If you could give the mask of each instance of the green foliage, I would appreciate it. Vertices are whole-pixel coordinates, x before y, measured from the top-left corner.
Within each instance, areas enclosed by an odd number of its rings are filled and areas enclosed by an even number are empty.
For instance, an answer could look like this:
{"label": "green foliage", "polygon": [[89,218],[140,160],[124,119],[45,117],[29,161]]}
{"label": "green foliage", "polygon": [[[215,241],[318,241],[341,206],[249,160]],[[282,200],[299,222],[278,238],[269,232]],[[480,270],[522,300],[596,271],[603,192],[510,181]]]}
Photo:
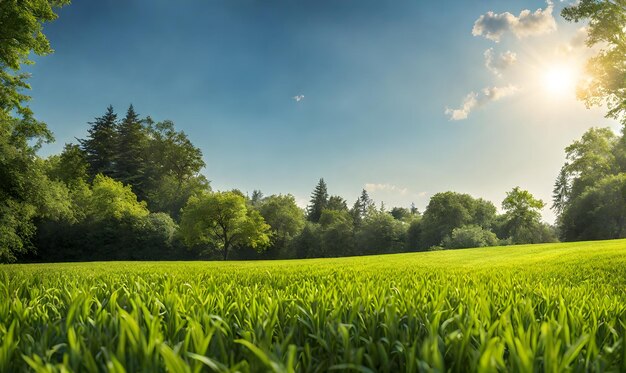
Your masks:
{"label": "green foliage", "polygon": [[120,220],[124,217],[146,217],[149,213],[145,202],[138,202],[136,196],[129,185],[124,185],[120,182],[108,177],[101,175],[97,175],[93,182],[89,205],[89,214],[96,220],[100,220],[112,218]]}
{"label": "green foliage", "polygon": [[495,233],[484,229],[482,227],[474,225],[469,225],[454,229],[450,235],[445,237],[442,242],[443,247],[449,249],[472,248],[492,246],[498,245],[498,239]]}
{"label": "green foliage", "polygon": [[598,182],[592,187],[587,188],[580,197],[572,201],[571,205],[566,209],[561,218],[563,237],[568,240],[586,240],[616,238],[626,237],[626,174],[622,174],[606,177]]}
{"label": "green foliage", "polygon": [[480,199],[475,199],[469,195],[452,192],[445,192],[433,195],[424,213],[422,221],[422,247],[425,248],[440,244],[443,238],[451,234],[454,229],[467,225],[476,225],[486,229],[490,228],[496,216],[496,210],[494,205],[490,202]]}
{"label": "green foliage", "polygon": [[304,226],[305,220],[304,213],[297,205],[295,199],[291,194],[286,195],[273,195],[264,199],[260,202],[259,211],[264,220],[271,228],[272,235],[271,236],[272,246],[278,251],[283,250],[289,245],[293,238],[301,232]]}
{"label": "green foliage", "polygon": [[85,139],[79,139],[80,146],[84,154],[85,161],[88,163],[88,170],[91,179],[100,174],[111,177],[115,175],[115,166],[117,134],[117,115],[114,111],[112,106],[108,106],[106,113],[103,116],[96,118],[94,122],[88,123],[92,126],[88,130],[88,137]]}
{"label": "green foliage", "polygon": [[307,219],[312,222],[319,222],[323,210],[327,208],[328,201],[329,197],[326,184],[323,178],[321,178],[315,188],[311,196],[310,204],[307,209]]}
{"label": "green foliage", "polygon": [[21,91],[30,87],[26,81],[30,74],[18,72],[23,64],[32,64],[31,53],[38,55],[45,55],[52,52],[49,42],[43,33],[43,24],[55,20],[57,17],[52,8],[69,4],[69,0],[7,0],[0,2],[0,12],[2,19],[0,27],[0,111],[7,113],[15,110],[28,117],[33,113],[23,104],[30,98]]}
{"label": "green foliage", "polygon": [[183,210],[180,225],[180,232],[185,242],[189,245],[209,245],[213,249],[221,253],[226,261],[230,248],[240,248],[246,246],[262,251],[270,244],[270,226],[266,224],[263,218],[258,211],[247,207],[245,198],[239,193],[233,192],[216,192],[214,193],[204,193],[190,198]]}
{"label": "green foliage", "polygon": [[351,216],[347,210],[336,210],[324,209],[320,218],[321,232],[320,233],[321,244],[320,251],[313,256],[320,257],[332,257],[352,255],[354,251],[354,228]]}
{"label": "green foliage", "polygon": [[544,202],[533,197],[531,193],[518,187],[514,187],[506,196],[502,203],[502,207],[505,212],[504,216],[503,229],[504,234],[502,238],[510,238],[512,243],[517,244],[544,242],[541,232],[541,216],[540,212],[545,206]]}
{"label": "green foliage", "polygon": [[77,183],[86,182],[88,178],[88,165],[85,159],[85,154],[79,146],[72,144],[66,144],[61,154],[52,156],[47,159],[47,174],[50,179],[60,181],[69,186],[77,185]]}
{"label": "green foliage", "polygon": [[424,248],[421,247],[422,237],[422,220],[420,216],[417,216],[410,220],[406,235],[406,246],[405,244],[406,251],[417,251]]}
{"label": "green foliage", "polygon": [[23,254],[32,249],[31,240],[35,232],[34,219],[38,217],[48,217],[54,219],[69,213],[69,200],[67,191],[62,183],[52,181],[46,176],[44,163],[36,155],[36,151],[43,142],[51,140],[51,136],[44,124],[36,121],[29,117],[22,119],[15,119],[0,114],[0,262],[15,261],[16,255]]}
{"label": "green foliage", "polygon": [[594,57],[590,58],[587,64],[587,72],[592,78],[585,82],[578,90],[578,96],[589,106],[606,104],[609,110],[606,117],[624,120],[626,119],[626,66],[626,31],[623,27],[626,23],[626,7],[623,1],[591,0],[580,0],[562,10],[561,14],[567,20],[576,22],[587,21],[587,37],[586,42],[588,46],[598,45],[601,49]]}
{"label": "green foliage", "polygon": [[326,209],[330,210],[343,211],[348,211],[347,203],[345,199],[340,196],[339,196],[334,195],[329,197],[328,202],[325,208]]}
{"label": "green foliage", "polygon": [[387,212],[382,211],[372,210],[363,220],[356,237],[358,252],[361,254],[386,253],[399,252],[403,250],[406,237],[407,224],[397,220]]}
{"label": "green foliage", "polygon": [[626,296],[623,285],[626,280],[625,240],[603,242],[522,246],[514,252],[510,247],[302,261],[146,263],[92,263],[1,266],[0,275],[0,371],[166,371],[315,372],[324,371],[397,372],[448,371],[452,372],[539,371],[549,372],[624,371]]}
{"label": "green foliage", "polygon": [[126,115],[117,127],[117,131],[114,155],[115,168],[114,169],[113,177],[125,184],[132,185],[135,192],[141,199],[145,199],[146,177],[146,149],[148,145],[148,137],[142,122],[139,116],[135,111],[131,104]]}

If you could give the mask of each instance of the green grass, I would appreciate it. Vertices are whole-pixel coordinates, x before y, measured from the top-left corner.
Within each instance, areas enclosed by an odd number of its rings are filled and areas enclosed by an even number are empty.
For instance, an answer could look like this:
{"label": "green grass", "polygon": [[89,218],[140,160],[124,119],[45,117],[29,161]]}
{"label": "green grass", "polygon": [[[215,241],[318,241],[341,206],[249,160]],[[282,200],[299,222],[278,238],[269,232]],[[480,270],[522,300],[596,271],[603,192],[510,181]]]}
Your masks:
{"label": "green grass", "polygon": [[0,266],[0,371],[174,371],[337,371],[384,372],[447,370],[456,371],[548,371],[626,370],[626,240],[580,243],[535,245],[349,258],[266,262],[104,263],[53,264]]}

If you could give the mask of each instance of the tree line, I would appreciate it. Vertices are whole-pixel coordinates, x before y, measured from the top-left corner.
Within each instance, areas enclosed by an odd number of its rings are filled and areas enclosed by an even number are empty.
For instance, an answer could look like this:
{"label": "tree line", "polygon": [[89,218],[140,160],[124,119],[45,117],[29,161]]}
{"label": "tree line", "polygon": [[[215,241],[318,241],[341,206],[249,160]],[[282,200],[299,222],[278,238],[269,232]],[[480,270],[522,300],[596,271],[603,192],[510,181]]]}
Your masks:
{"label": "tree line", "polygon": [[341,196],[329,194],[326,182],[321,178],[313,190],[308,208],[300,208],[291,194],[265,196],[258,189],[249,196],[238,190],[215,192],[201,172],[204,165],[201,151],[170,121],[156,122],[149,116],[141,117],[131,104],[122,118],[111,107],[89,124],[86,137],[66,145],[60,154],[39,158],[28,141],[4,143],[5,148],[14,147],[14,153],[28,154],[26,169],[16,162],[6,165],[18,175],[25,170],[24,180],[39,180],[28,187],[29,193],[38,190],[49,194],[44,213],[32,214],[28,228],[14,230],[14,246],[5,251],[4,261],[148,260],[210,258],[233,259],[260,259],[329,257],[388,253],[446,248],[457,248],[555,241],[555,235],[550,226],[541,222],[539,211],[545,205],[526,191],[514,187],[502,204],[505,213],[499,215],[491,202],[464,194],[450,192],[434,194],[423,215],[414,206],[387,208],[382,204],[377,206],[365,189],[351,206]]}
{"label": "tree line", "polygon": [[[2,2],[0,10],[8,22],[0,23],[0,40],[10,41],[0,45],[0,262],[28,261],[139,260],[212,258],[231,259],[327,257],[544,242],[626,237],[626,126],[620,136],[605,128],[592,128],[566,149],[567,161],[556,180],[552,204],[559,217],[554,228],[539,219],[544,203],[517,186],[508,192],[501,205],[503,213],[498,214],[494,203],[465,194],[448,192],[434,194],[422,214],[414,206],[386,208],[373,202],[365,189],[351,206],[342,196],[330,195],[325,180],[319,179],[306,210],[298,207],[292,194],[264,196],[259,190],[249,196],[238,190],[213,191],[203,174],[202,152],[170,121],[155,122],[150,116],[141,117],[131,105],[122,118],[111,107],[89,124],[87,137],[66,145],[61,153],[43,159],[37,154],[42,145],[54,140],[45,123],[38,121],[27,104],[28,75],[20,70],[33,54],[44,55],[52,52],[41,25],[57,18],[53,8],[70,3],[66,0],[25,0],[21,2]],[[564,9],[562,15],[569,21],[589,20],[587,45],[602,45],[601,51],[589,61],[588,70],[592,77],[580,91],[580,98],[589,105],[606,104],[609,117],[624,121],[626,110],[624,23],[626,13],[621,5],[609,1],[583,0]]]}

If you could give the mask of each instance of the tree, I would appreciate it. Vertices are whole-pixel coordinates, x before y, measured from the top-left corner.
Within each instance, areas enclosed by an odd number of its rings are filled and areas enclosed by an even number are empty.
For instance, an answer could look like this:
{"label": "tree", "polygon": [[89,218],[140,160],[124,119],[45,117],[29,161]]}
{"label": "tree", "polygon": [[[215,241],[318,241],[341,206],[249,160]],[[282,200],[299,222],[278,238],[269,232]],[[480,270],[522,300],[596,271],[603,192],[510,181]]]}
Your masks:
{"label": "tree", "polygon": [[37,151],[43,142],[51,140],[51,135],[44,124],[36,121],[30,117],[19,119],[11,118],[0,111],[0,262],[8,262],[15,261],[18,255],[26,253],[33,248],[31,242],[36,230],[34,219],[45,217],[56,219],[70,213],[68,190],[63,183],[50,180],[45,173],[45,163],[36,156]]}
{"label": "tree", "polygon": [[253,207],[257,208],[260,207],[263,201],[264,197],[263,193],[259,190],[253,190],[252,194],[250,198],[250,203]]}
{"label": "tree", "polygon": [[115,152],[115,167],[114,178],[128,185],[132,185],[133,189],[141,200],[145,199],[145,192],[146,182],[145,178],[146,166],[145,157],[148,138],[139,115],[135,112],[134,108],[131,104],[125,117],[119,124],[117,128],[117,138]]}
{"label": "tree", "polygon": [[492,246],[496,246],[498,242],[497,236],[492,232],[476,225],[467,225],[459,228],[455,228],[450,235],[445,237],[441,245],[448,249],[473,248]]}
{"label": "tree", "polygon": [[424,213],[422,221],[422,247],[427,248],[441,243],[443,238],[451,234],[454,229],[467,225],[477,225],[486,229],[490,229],[496,215],[496,211],[495,207],[491,202],[480,199],[475,199],[468,194],[464,194],[452,192],[446,192],[433,195]]}
{"label": "tree", "polygon": [[150,210],[154,212],[164,212],[170,215],[175,221],[179,221],[180,217],[180,212],[191,196],[198,195],[205,192],[210,192],[211,188],[209,183],[203,175],[199,175],[188,178],[181,183],[176,177],[170,175],[166,175],[150,190],[147,193],[146,201]]}
{"label": "tree", "polygon": [[66,144],[61,154],[52,156],[47,159],[47,174],[50,179],[60,181],[64,183],[68,186],[73,186],[79,183],[87,182],[88,176],[88,165],[85,160],[85,155],[78,145],[72,144]]}
{"label": "tree", "polygon": [[375,209],[375,204],[373,200],[369,196],[369,195],[365,189],[363,189],[360,196],[357,199],[351,210],[351,214],[353,218],[354,224],[355,226],[359,226],[362,220],[370,211]]}
{"label": "tree", "polygon": [[540,211],[546,205],[543,201],[534,198],[531,193],[516,186],[508,193],[502,203],[502,207],[505,212],[504,221],[504,231],[507,238],[511,238],[512,242],[516,244],[531,243],[538,243],[542,240],[540,228],[541,228],[541,216]]}
{"label": "tree", "polygon": [[203,193],[197,196],[192,196],[183,209],[180,226],[180,232],[187,245],[207,244],[222,254],[225,261],[228,257],[229,249],[248,246],[261,251],[270,244],[270,226],[266,224],[259,212],[246,206],[245,197],[238,193],[232,192],[217,192],[213,193]]}
{"label": "tree", "polygon": [[309,221],[314,222],[319,222],[322,212],[327,206],[329,197],[326,184],[323,178],[321,178],[315,188],[311,196],[310,204],[307,209],[308,214],[307,217]]}
{"label": "tree", "polygon": [[565,209],[560,220],[562,238],[568,241],[610,239],[626,237],[626,174],[622,174],[609,176],[599,181],[595,185],[588,188]]}
{"label": "tree", "polygon": [[120,182],[103,175],[97,175],[94,179],[90,198],[89,209],[89,214],[96,220],[102,220],[111,218],[120,220],[124,217],[146,217],[149,213],[145,202],[139,202],[136,196],[129,185],[124,185]]}
{"label": "tree", "polygon": [[340,196],[334,195],[329,198],[326,208],[326,209],[340,211],[348,211],[347,203],[345,199]]}
{"label": "tree", "polygon": [[400,207],[393,207],[390,212],[391,216],[393,216],[394,219],[399,220],[405,220],[410,218],[412,214],[410,210],[406,208]]}
{"label": "tree", "polygon": [[[205,163],[202,158],[202,151],[193,145],[186,134],[182,131],[176,131],[175,127],[173,122],[168,120],[154,124],[150,118],[145,120],[148,124],[145,130],[149,139],[146,148],[144,171],[145,175],[146,183],[150,182],[158,184],[164,177],[171,176],[181,185],[190,179],[199,175],[201,169],[205,167]],[[151,187],[151,185],[146,185],[146,187]]]}
{"label": "tree", "polygon": [[383,211],[372,210],[363,220],[356,235],[357,247],[358,254],[372,254],[389,253],[402,251],[406,237],[406,232],[408,225],[396,219],[388,213]]}
{"label": "tree", "polygon": [[57,16],[52,8],[69,4],[69,0],[25,0],[21,1],[0,1],[0,12],[2,19],[0,26],[0,110],[6,113],[15,110],[26,117],[33,114],[24,104],[30,98],[20,91],[31,88],[26,81],[30,74],[19,72],[23,64],[30,64],[34,63],[29,58],[32,53],[42,56],[52,52],[49,42],[43,32],[43,24],[55,20]]}
{"label": "tree", "polygon": [[117,137],[116,133],[117,127],[117,117],[112,106],[108,106],[106,113],[103,116],[96,118],[94,122],[90,122],[91,127],[88,130],[88,135],[86,139],[79,141],[80,146],[85,155],[85,159],[89,165],[89,173],[91,180],[98,174],[102,174],[106,176],[113,176],[115,172],[116,144]]}
{"label": "tree", "polygon": [[590,47],[596,45],[601,47],[597,55],[589,59],[586,69],[591,78],[583,83],[578,90],[578,96],[589,106],[606,104],[609,110],[606,116],[624,121],[626,112],[626,65],[626,31],[623,27],[626,23],[626,7],[623,1],[593,0],[580,0],[571,5],[564,8],[561,13],[566,20],[576,22],[588,20],[586,44]]}
{"label": "tree", "polygon": [[552,198],[553,202],[551,208],[556,212],[557,216],[561,214],[564,210],[568,204],[571,191],[571,183],[569,175],[567,170],[569,165],[566,163],[561,169],[558,176],[553,189]]}
{"label": "tree", "polygon": [[417,251],[421,249],[421,243],[422,239],[421,234],[422,229],[421,218],[419,215],[415,215],[415,217],[410,221],[407,229],[406,238],[406,244],[405,246],[407,250],[412,251]]}
{"label": "tree", "polygon": [[334,210],[324,209],[320,218],[321,232],[321,251],[319,256],[328,257],[337,257],[341,256],[352,255],[354,251],[354,228],[351,217],[347,210]]}
{"label": "tree", "polygon": [[298,233],[303,229],[305,221],[303,211],[297,205],[295,199],[291,194],[286,195],[273,195],[264,199],[259,208],[259,211],[261,215],[271,228],[272,234],[272,245],[279,250],[283,250]]}

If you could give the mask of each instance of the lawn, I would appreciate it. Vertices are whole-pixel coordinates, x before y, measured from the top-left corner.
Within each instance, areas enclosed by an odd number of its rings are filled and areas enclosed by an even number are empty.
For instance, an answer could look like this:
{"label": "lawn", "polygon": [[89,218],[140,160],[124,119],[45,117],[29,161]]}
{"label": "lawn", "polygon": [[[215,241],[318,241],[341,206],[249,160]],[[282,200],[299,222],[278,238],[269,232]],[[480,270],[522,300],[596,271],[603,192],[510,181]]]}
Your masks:
{"label": "lawn", "polygon": [[242,262],[136,262],[0,265],[0,371],[192,371],[319,371],[338,370],[394,372],[443,370],[458,371],[545,371],[626,370],[626,240],[517,246],[332,259]]}

